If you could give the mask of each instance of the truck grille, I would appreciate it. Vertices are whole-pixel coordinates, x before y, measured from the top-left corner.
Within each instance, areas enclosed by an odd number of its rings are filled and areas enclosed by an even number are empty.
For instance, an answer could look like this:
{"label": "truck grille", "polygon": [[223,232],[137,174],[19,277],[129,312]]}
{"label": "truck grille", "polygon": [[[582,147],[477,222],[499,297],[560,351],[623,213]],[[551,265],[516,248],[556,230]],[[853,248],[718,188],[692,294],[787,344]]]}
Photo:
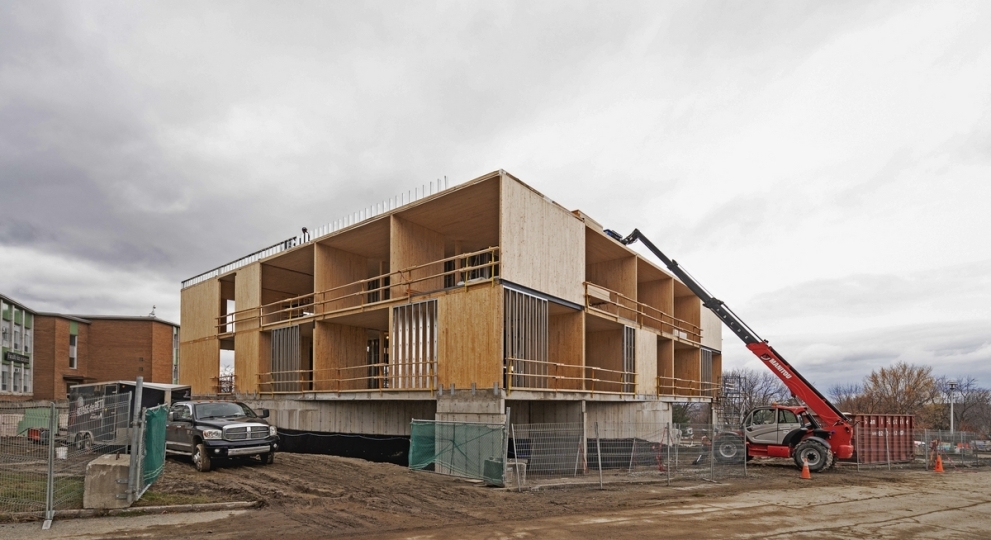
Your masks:
{"label": "truck grille", "polygon": [[239,426],[231,426],[224,428],[224,439],[230,441],[235,441],[256,440],[265,439],[269,434],[269,427],[265,425],[241,425]]}

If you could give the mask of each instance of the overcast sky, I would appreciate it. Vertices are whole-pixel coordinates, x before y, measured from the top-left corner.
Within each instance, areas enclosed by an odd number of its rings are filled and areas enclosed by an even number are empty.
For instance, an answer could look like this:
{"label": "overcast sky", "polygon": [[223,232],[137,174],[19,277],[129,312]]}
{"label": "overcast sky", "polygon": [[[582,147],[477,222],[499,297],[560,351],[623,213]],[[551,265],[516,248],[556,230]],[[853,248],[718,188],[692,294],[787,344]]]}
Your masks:
{"label": "overcast sky", "polygon": [[[354,2],[0,2],[0,291],[40,311],[145,316],[155,304],[158,316],[178,322],[180,280],[443,176],[455,184],[503,168],[557,201],[623,233],[638,226],[824,390],[834,383],[859,382],[868,372],[899,360],[932,366],[936,375],[973,376],[991,387],[991,3],[987,2]],[[761,366],[728,330],[724,334],[725,368]]]}

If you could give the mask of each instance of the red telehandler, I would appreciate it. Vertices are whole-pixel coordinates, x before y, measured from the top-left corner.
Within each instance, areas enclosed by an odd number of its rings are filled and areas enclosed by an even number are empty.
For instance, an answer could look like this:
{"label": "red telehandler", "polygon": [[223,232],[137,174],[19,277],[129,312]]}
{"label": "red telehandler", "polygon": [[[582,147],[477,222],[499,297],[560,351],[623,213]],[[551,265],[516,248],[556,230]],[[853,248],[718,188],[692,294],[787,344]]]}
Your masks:
{"label": "red telehandler", "polygon": [[771,371],[777,375],[787,387],[806,406],[788,406],[776,405],[756,408],[746,413],[741,432],[721,432],[713,441],[715,459],[724,462],[740,462],[744,459],[756,456],[792,458],[800,469],[806,461],[812,473],[833,467],[837,459],[850,459],[853,455],[853,426],[846,416],[813,386],[778,353],[766,341],[762,339],[722,302],[711,295],[675,261],[669,258],[636,228],[632,233],[625,237],[611,230],[603,231],[610,237],[625,245],[639,241],[664,263],[666,267],[702,300],[702,304],[719,317]]}

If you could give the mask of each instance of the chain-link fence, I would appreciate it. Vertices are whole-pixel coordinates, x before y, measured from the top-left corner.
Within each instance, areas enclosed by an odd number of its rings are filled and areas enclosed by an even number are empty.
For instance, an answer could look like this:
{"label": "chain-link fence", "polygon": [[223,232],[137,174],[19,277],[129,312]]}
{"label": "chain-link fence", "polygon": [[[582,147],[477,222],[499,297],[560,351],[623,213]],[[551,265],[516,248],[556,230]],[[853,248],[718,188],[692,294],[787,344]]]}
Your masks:
{"label": "chain-link fence", "polygon": [[0,404],[0,513],[51,520],[57,511],[83,508],[86,470],[90,462],[103,455],[131,453],[133,466],[129,472],[127,498],[136,501],[163,471],[165,456],[165,433],[167,409],[164,405],[141,413],[135,440],[129,427],[132,422],[131,393],[123,393],[75,400],[67,403],[28,404],[10,403]]}
{"label": "chain-link fence", "polygon": [[482,480],[491,485],[502,486],[504,481],[506,446],[506,425],[468,422],[445,422],[425,420],[414,420],[411,425],[409,460],[409,469],[433,471],[444,474]]}
{"label": "chain-link fence", "polygon": [[[742,439],[734,433],[717,433],[710,424],[590,424],[568,424],[514,424],[510,426],[510,439],[507,469],[511,476],[508,484],[519,488],[561,483],[567,484],[657,481],[670,482],[681,479],[716,480],[746,475]],[[732,445],[734,452],[729,453],[727,447],[721,455],[716,450],[720,443]]]}

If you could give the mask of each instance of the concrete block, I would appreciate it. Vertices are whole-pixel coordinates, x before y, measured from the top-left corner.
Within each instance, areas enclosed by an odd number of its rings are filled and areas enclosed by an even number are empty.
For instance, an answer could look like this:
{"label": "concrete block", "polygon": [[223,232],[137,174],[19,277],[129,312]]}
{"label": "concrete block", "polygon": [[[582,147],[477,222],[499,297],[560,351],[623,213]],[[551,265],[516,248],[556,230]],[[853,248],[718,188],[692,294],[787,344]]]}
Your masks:
{"label": "concrete block", "polygon": [[85,509],[113,509],[126,508],[130,506],[126,498],[128,473],[130,462],[130,456],[111,454],[98,457],[87,464],[84,485],[84,496],[83,505]]}

